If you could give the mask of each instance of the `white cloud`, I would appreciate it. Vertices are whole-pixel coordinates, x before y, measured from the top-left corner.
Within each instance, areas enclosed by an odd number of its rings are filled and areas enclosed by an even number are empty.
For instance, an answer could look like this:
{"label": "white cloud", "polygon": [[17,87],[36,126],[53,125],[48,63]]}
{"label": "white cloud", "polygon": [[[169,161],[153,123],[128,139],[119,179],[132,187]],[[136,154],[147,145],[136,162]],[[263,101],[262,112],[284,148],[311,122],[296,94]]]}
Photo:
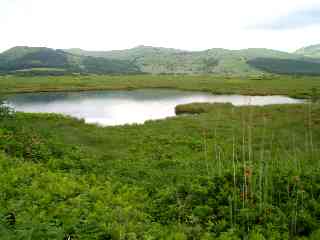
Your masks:
{"label": "white cloud", "polygon": [[261,23],[253,23],[251,27],[249,28],[258,29],[280,30],[295,29],[299,29],[308,27],[312,26],[316,26],[320,25],[320,5],[310,8],[300,9],[281,16],[275,18],[270,21],[266,21]]}
{"label": "white cloud", "polygon": [[270,0],[266,1],[248,0],[237,1],[233,0],[218,1],[214,0],[163,0],[159,1],[151,0],[54,0],[0,0],[0,26],[1,32],[0,51],[16,45],[45,46],[55,48],[63,48],[78,47],[91,50],[105,50],[129,48],[140,44],[196,50],[218,47],[236,49],[254,47],[263,47],[287,50],[293,50],[301,46],[320,42],[320,36],[319,25],[307,26],[301,26],[294,29],[285,29],[281,31],[275,31],[269,28],[261,29],[251,29],[247,26],[272,23],[276,20],[300,9],[309,9],[315,6],[319,6],[316,0]]}

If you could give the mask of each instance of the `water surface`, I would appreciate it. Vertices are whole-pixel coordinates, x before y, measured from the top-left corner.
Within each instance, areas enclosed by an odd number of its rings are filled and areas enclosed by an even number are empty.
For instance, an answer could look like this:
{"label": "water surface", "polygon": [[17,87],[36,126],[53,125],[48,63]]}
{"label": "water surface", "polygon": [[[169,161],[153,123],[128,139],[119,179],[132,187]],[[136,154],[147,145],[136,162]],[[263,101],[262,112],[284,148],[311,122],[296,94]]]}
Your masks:
{"label": "water surface", "polygon": [[57,93],[37,93],[19,94],[9,97],[7,101],[9,105],[13,107],[16,111],[43,113],[59,113],[83,119],[88,123],[95,123],[106,126],[109,125],[117,125],[137,123],[142,123],[147,120],[160,119],[168,117],[175,116],[175,105],[197,102],[226,103],[231,103],[236,106],[247,105],[291,104],[300,103],[303,101],[283,96],[253,96],[231,95],[213,95],[209,93],[166,89],[143,89],[141,90],[101,91]]}

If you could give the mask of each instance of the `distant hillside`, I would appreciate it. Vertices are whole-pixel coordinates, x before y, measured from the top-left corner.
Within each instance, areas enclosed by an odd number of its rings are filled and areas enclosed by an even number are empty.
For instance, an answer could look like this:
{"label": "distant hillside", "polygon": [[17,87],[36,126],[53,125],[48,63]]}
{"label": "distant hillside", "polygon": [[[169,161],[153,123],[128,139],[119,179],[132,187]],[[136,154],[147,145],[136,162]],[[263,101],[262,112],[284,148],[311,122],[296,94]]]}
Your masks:
{"label": "distant hillside", "polygon": [[268,49],[260,48],[255,48],[239,50],[231,50],[216,48],[203,51],[187,51],[175,49],[146,46],[139,46],[131,49],[110,51],[87,51],[80,49],[76,49],[56,50],[48,48],[22,47],[15,47],[0,54],[0,73],[12,72],[22,74],[34,73],[43,74],[87,73],[106,74],[119,74],[140,73],[163,74],[222,74],[245,75],[260,74],[264,72],[282,74],[301,74],[320,75],[320,45],[314,45],[297,50],[295,53],[290,53]]}
{"label": "distant hillside", "polygon": [[41,72],[51,72],[55,73],[60,72],[70,72],[93,73],[100,73],[104,74],[111,73],[131,73],[140,72],[138,67],[126,60],[108,59],[77,55],[66,52],[62,50],[56,50],[48,48],[28,47],[14,47],[0,54],[0,72],[27,72],[27,70]]}
{"label": "distant hillside", "polygon": [[[79,49],[72,49],[64,50],[70,53],[86,56],[101,57],[109,59],[125,60],[130,61],[137,65],[143,72],[157,74],[164,73],[168,74],[172,73],[191,74],[236,74],[240,75],[257,74],[264,72],[281,73],[288,73],[288,70],[298,66],[297,70],[293,71],[296,74],[302,74],[309,73],[311,69],[315,69],[313,60],[307,59],[303,56],[296,54],[261,48],[253,49],[235,50],[219,49],[219,48],[202,51],[186,51],[174,49],[161,48],[145,46],[139,46],[131,49],[114,51],[87,51]],[[303,69],[311,63],[312,67],[306,71]],[[283,60],[279,66],[277,64],[278,60]],[[311,74],[318,74],[318,71],[314,72],[311,71]],[[261,66],[262,61],[265,65]]]}
{"label": "distant hillside", "polygon": [[313,45],[299,49],[294,53],[301,55],[308,57],[315,58],[320,58],[320,44],[316,45]]}
{"label": "distant hillside", "polygon": [[265,71],[270,73],[287,74],[293,74],[314,75],[320,75],[320,63],[308,60],[292,59],[285,59],[265,58],[258,58],[247,61],[249,64],[257,68]]}

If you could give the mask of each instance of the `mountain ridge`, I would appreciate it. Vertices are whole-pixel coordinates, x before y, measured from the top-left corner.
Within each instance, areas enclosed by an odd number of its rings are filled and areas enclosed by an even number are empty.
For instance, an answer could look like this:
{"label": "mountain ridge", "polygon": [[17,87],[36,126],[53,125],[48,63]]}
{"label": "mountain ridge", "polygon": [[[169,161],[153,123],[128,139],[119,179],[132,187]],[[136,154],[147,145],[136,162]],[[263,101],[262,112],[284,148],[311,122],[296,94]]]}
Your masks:
{"label": "mountain ridge", "polygon": [[0,54],[0,72],[13,72],[30,69],[36,69],[44,68],[49,70],[52,69],[60,69],[65,71],[63,72],[92,73],[106,74],[119,73],[137,73],[139,72],[138,68],[128,61],[124,60],[115,60],[103,58],[98,58],[87,56],[83,56],[69,53],[60,49],[54,49],[43,47],[36,47],[18,46],[7,50]]}
{"label": "mountain ridge", "polygon": [[[107,51],[87,51],[79,48],[76,53],[73,49],[64,49],[65,52],[75,53],[86,56],[101,57],[112,59],[128,60],[133,62],[140,68],[142,72],[157,74],[165,73],[166,74],[173,74],[177,73],[184,74],[235,74],[240,75],[259,74],[263,72],[280,73],[309,74],[313,74],[316,69],[313,62],[317,65],[318,60],[310,59],[306,56],[288,52],[264,48],[251,48],[236,50],[232,50],[221,48],[214,48],[198,51],[189,51],[178,49],[155,47],[141,45],[130,49]],[[275,68],[274,62],[280,64],[282,68]],[[261,62],[269,65],[261,67]],[[297,69],[291,69],[294,65]],[[315,73],[320,75],[320,71]]]}
{"label": "mountain ridge", "polygon": [[320,44],[314,44],[316,45],[312,45],[305,47],[301,48],[295,51],[296,54],[304,55],[304,56],[316,58],[320,58]]}
{"label": "mountain ridge", "polygon": [[[101,51],[87,51],[79,48],[63,49],[54,49],[43,47],[16,46],[0,54],[0,71],[19,71],[27,69],[42,68],[52,68],[63,69],[67,72],[94,73],[100,74],[119,73],[123,74],[132,73],[167,74],[226,74],[245,75],[266,73],[289,74],[320,74],[320,45],[315,45],[299,49],[293,53],[264,48],[251,48],[236,50],[230,50],[222,48],[215,48],[199,51],[190,51],[172,48],[168,48],[140,45],[133,48],[121,50]],[[319,56],[316,54],[319,49]]]}

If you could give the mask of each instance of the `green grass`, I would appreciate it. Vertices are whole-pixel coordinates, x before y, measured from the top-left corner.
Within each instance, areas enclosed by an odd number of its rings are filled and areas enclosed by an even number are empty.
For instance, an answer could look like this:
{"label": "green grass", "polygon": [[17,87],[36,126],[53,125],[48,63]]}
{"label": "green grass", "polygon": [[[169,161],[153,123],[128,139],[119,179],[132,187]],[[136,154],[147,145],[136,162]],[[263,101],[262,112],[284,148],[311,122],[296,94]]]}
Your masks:
{"label": "green grass", "polygon": [[234,94],[257,95],[287,95],[302,98],[307,98],[313,95],[315,90],[320,92],[320,77],[294,76],[286,76],[270,75],[246,77],[205,75],[200,76],[170,75],[149,75],[115,76],[99,75],[59,76],[25,77],[11,76],[0,76],[0,93],[32,92],[43,91],[72,91],[95,90],[122,89],[153,88],[174,88],[178,89],[206,91],[218,94]]}
{"label": "green grass", "polygon": [[210,104],[212,103],[191,103],[187,104],[178,105],[175,107],[175,111],[176,115],[191,114],[196,114],[207,113],[211,111],[214,105],[215,106],[220,106],[218,105],[227,106],[232,106],[232,104],[220,103]]}
{"label": "green grass", "polygon": [[0,122],[0,169],[2,173],[0,177],[0,235],[10,239],[85,239],[304,239],[319,239],[320,195],[320,109],[318,104],[291,105],[278,105],[263,107],[234,107],[228,104],[205,104],[205,110],[202,114],[177,117],[156,121],[149,121],[142,125],[129,125],[103,128],[70,118],[51,114],[27,114],[19,113],[10,118],[3,118]]}
{"label": "green grass", "polygon": [[63,72],[67,70],[60,68],[30,68],[28,69],[23,69],[15,71],[17,72],[22,72],[37,71],[54,71]]}
{"label": "green grass", "polygon": [[[0,239],[187,239],[309,239],[315,240],[320,238],[320,107],[318,103],[297,105],[277,105],[261,107],[235,107],[229,104],[204,104],[177,105],[177,113],[200,113],[196,115],[187,115],[155,121],[149,121],[142,125],[128,125],[104,128],[88,124],[83,121],[59,115],[18,113],[8,117],[6,109],[0,108]],[[270,75],[247,78],[215,76],[154,76],[150,75],[128,76],[87,76],[33,77],[0,76],[0,91],[4,94],[20,92],[155,88],[171,88],[206,91],[220,94],[227,93],[261,95],[280,94],[313,99],[314,103],[319,99],[320,79],[315,77],[274,76]]]}

